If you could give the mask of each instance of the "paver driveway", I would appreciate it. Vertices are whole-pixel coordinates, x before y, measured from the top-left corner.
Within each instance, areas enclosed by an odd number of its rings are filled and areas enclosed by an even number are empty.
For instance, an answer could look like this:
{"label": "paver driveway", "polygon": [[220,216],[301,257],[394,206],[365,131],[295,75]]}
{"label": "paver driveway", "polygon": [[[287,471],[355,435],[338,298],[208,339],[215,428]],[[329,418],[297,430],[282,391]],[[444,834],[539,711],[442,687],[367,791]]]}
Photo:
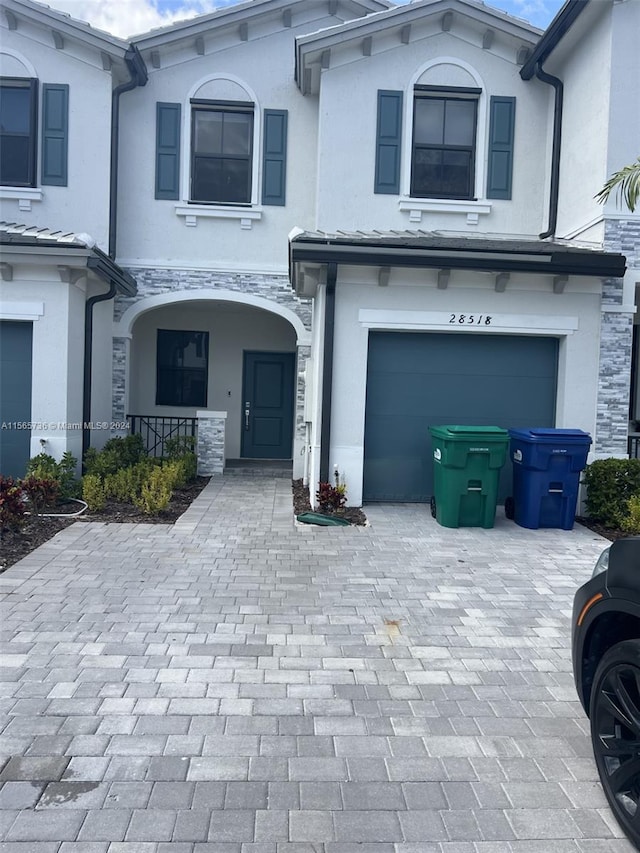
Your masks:
{"label": "paver driveway", "polygon": [[3,727],[0,742],[4,853],[548,853],[620,853],[632,850],[613,822],[596,779],[587,725],[575,697],[570,669],[568,620],[574,588],[587,577],[604,543],[588,531],[526,531],[501,518],[494,530],[443,530],[431,519],[427,506],[371,507],[367,530],[293,528],[288,481],[239,477],[214,480],[176,526],[77,524],[0,577],[5,594],[3,609],[4,646]]}

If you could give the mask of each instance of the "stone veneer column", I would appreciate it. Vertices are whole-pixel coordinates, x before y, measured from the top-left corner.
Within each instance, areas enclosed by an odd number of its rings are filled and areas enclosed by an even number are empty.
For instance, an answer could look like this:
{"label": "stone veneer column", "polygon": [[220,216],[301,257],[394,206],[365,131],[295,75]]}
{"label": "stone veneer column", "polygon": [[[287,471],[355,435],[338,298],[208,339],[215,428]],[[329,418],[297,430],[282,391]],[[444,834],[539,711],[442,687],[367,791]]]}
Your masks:
{"label": "stone veneer column", "polygon": [[130,352],[131,336],[113,338],[112,359],[112,418],[114,422],[123,422],[127,414],[128,398],[128,383]]}
{"label": "stone veneer column", "polygon": [[225,461],[225,429],[227,412],[203,411],[196,411],[196,417],[198,421],[197,434],[197,457],[198,465],[197,472],[199,476],[209,476],[223,472]]}
{"label": "stone veneer column", "polygon": [[[597,457],[626,457],[627,451],[633,322],[633,303],[635,294],[625,292],[625,279],[608,279],[603,282],[602,293],[598,397],[596,421],[595,453]],[[640,222],[620,220],[607,220],[605,224],[605,235],[604,246],[606,250],[621,252],[626,256],[628,270],[640,266]]]}

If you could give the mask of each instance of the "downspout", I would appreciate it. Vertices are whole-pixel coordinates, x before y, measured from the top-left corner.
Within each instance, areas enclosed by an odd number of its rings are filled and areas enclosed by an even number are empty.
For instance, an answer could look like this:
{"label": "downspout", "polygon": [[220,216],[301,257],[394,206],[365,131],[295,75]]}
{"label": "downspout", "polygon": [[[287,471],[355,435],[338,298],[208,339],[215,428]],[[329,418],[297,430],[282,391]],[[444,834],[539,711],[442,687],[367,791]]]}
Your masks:
{"label": "downspout", "polygon": [[113,260],[116,256],[117,216],[118,175],[119,151],[119,118],[120,96],[124,93],[147,84],[148,75],[145,64],[136,46],[130,45],[125,54],[125,59],[130,75],[130,80],[116,87],[112,94],[111,127],[110,174],[109,241],[108,254]]}
{"label": "downspout", "polygon": [[91,396],[92,358],[93,309],[96,303],[112,299],[116,294],[116,284],[112,281],[107,292],[90,297],[85,304],[84,364],[83,377],[83,421],[82,444],[82,461],[90,445]]}
{"label": "downspout", "polygon": [[552,148],[548,229],[539,235],[540,240],[555,236],[557,221],[559,189],[561,142],[562,132],[563,92],[563,82],[558,78],[549,74],[542,69],[542,62],[537,62],[535,76],[543,82],[553,87],[555,92],[554,109],[554,119]]}
{"label": "downspout", "polygon": [[322,415],[320,449],[320,482],[329,482],[330,435],[332,404],[333,356],[334,346],[335,306],[335,293],[337,277],[337,264],[332,262],[327,265],[327,277],[324,328],[323,363],[322,396]]}
{"label": "downspout", "polygon": [[[114,259],[116,255],[117,207],[119,136],[119,109],[120,97],[123,93],[145,85],[148,78],[146,67],[139,50],[131,44],[124,56],[131,80],[116,87],[112,93],[110,164],[109,233],[108,238],[108,253],[110,258]],[[111,280],[109,290],[105,293],[88,298],[85,305],[85,325],[83,379],[83,421],[82,444],[82,461],[90,445],[91,395],[92,358],[93,309],[96,303],[113,299],[116,294],[116,284]]]}

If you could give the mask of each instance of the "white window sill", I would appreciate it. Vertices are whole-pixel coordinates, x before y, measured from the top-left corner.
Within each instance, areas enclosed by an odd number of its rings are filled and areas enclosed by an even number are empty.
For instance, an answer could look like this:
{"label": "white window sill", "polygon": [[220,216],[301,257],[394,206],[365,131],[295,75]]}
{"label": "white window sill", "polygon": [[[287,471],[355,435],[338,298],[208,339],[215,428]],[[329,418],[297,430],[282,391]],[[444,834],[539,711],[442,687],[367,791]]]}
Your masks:
{"label": "white window sill", "polygon": [[250,230],[254,221],[259,221],[262,217],[262,208],[254,207],[241,207],[218,205],[179,204],[174,207],[177,216],[185,217],[185,226],[196,227],[198,218],[212,218],[235,219],[240,220],[240,227],[244,230]]}
{"label": "white window sill", "polygon": [[491,213],[492,206],[490,202],[471,200],[431,199],[403,197],[399,199],[399,210],[409,213],[409,222],[416,224],[421,223],[423,213],[444,213],[467,214],[467,224],[474,225],[478,223],[480,215],[487,215]]}
{"label": "white window sill", "polygon": [[18,201],[19,210],[27,212],[31,210],[31,205],[33,201],[41,201],[43,197],[43,191],[39,188],[20,187],[0,186],[0,200],[11,200]]}

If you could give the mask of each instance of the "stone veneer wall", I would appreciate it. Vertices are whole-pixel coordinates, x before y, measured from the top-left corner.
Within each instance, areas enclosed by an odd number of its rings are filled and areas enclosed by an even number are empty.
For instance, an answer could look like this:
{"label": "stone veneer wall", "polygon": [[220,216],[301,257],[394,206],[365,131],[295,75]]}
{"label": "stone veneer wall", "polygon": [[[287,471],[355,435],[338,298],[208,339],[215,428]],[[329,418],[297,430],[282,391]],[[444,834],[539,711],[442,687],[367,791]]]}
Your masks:
{"label": "stone veneer wall", "polygon": [[[142,300],[165,293],[208,289],[215,290],[220,289],[257,296],[287,308],[298,316],[307,330],[311,331],[312,313],[311,300],[295,296],[287,275],[222,272],[207,270],[186,270],[148,267],[129,270],[137,281],[138,291],[134,297],[117,296],[114,305],[114,322],[118,322],[129,307]],[[129,351],[130,341],[126,338],[114,337],[113,343],[112,366],[113,385],[112,392],[113,421],[123,421],[127,413],[127,388]],[[296,394],[295,443],[304,448],[306,439],[304,416],[304,371],[306,359],[310,357],[310,348],[302,345],[298,350]],[[294,469],[298,460],[294,460]]]}
{"label": "stone veneer wall", "polygon": [[199,476],[210,476],[223,473],[225,462],[225,434],[226,412],[219,412],[197,411],[198,422],[197,443],[197,459],[198,465],[197,472]]}
{"label": "stone veneer wall", "polygon": [[[627,450],[633,321],[633,315],[623,303],[623,279],[608,279],[603,282],[600,348],[600,363],[596,426],[595,452],[597,457],[626,456]],[[640,267],[640,222],[629,220],[606,220],[604,246],[607,251],[620,252],[626,256],[628,268]]]}

